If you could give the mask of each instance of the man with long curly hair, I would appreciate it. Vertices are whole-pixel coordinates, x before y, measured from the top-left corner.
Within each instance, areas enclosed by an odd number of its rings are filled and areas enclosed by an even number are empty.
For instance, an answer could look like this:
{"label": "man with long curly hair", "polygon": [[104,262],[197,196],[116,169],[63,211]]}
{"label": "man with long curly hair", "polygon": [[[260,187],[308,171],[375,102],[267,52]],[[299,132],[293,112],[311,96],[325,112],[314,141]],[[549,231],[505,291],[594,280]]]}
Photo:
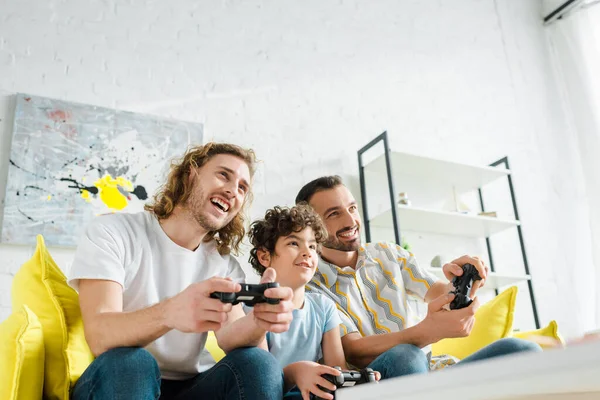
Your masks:
{"label": "man with long curly hair", "polygon": [[[282,370],[275,358],[260,347],[267,332],[286,332],[292,319],[292,290],[284,287],[268,289],[266,296],[281,299],[278,305],[257,304],[251,313],[245,315],[240,305],[225,304],[209,296],[213,292],[235,292],[240,290],[239,281],[244,279],[244,273],[231,253],[236,253],[245,234],[243,210],[251,197],[251,183],[255,168],[254,152],[229,144],[209,143],[189,149],[180,161],[173,163],[166,183],[143,212],[134,214],[114,214],[95,218],[88,227],[78,246],[69,279],[70,284],[78,290],[87,343],[96,357],[72,390],[72,399],[88,399],[92,393],[95,399],[240,399],[281,399],[283,389]],[[216,364],[206,349],[207,331],[214,331],[219,345],[228,354]],[[274,281],[275,271],[270,269],[264,273],[263,281]]]}

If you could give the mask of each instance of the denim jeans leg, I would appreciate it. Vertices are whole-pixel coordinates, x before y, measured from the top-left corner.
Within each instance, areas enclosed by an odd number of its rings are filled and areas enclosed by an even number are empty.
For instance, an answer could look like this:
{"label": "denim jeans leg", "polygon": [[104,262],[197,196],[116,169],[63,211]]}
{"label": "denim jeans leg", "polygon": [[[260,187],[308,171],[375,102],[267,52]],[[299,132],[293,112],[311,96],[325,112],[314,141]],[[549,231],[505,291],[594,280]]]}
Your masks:
{"label": "denim jeans leg", "polygon": [[416,346],[408,344],[400,344],[390,349],[379,356],[367,366],[381,373],[381,379],[387,379],[412,374],[421,373],[425,373],[429,371],[429,363],[426,355],[421,349]]}
{"label": "denim jeans leg", "polygon": [[538,344],[517,338],[504,338],[492,343],[460,361],[457,365],[460,365],[482,360],[522,352],[541,352],[542,350]]}
{"label": "denim jeans leg", "polygon": [[174,398],[178,400],[195,400],[200,398],[215,400],[282,400],[284,384],[282,368],[277,360],[267,351],[254,347],[236,349],[230,352],[212,368],[191,379],[186,385]]}
{"label": "denim jeans leg", "polygon": [[147,400],[154,400],[158,398],[160,391],[160,372],[156,360],[147,350],[137,347],[123,347],[110,350],[102,354],[94,360],[77,381],[71,393],[71,400],[128,400],[132,399]]}

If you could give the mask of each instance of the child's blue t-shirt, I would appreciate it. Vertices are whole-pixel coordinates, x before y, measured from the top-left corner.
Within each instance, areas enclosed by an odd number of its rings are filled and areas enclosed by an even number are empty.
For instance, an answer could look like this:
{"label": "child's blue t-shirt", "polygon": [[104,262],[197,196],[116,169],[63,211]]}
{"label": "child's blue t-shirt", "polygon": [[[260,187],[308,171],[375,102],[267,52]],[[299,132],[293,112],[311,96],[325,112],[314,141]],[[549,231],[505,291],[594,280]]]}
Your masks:
{"label": "child's blue t-shirt", "polygon": [[332,329],[338,329],[341,322],[337,309],[333,301],[320,294],[312,293],[305,293],[305,300],[303,308],[293,310],[293,320],[290,325],[289,330],[283,333],[267,333],[268,349],[280,363],[284,367],[292,363],[300,361],[319,361],[322,357],[322,339],[324,334]]}

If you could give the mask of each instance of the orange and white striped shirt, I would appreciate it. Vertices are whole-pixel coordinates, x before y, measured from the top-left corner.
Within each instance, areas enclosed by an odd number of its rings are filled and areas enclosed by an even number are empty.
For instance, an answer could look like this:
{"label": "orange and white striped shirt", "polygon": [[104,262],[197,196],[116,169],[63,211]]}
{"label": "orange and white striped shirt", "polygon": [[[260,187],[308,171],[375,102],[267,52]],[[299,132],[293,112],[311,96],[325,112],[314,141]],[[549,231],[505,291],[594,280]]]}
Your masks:
{"label": "orange and white striped shirt", "polygon": [[[356,269],[349,266],[341,268],[327,262],[320,257],[316,273],[306,287],[307,291],[320,293],[332,299],[336,304],[342,320],[341,336],[353,332],[358,332],[363,336],[396,332],[415,325],[425,316],[417,308],[417,301],[424,305],[424,298],[431,285],[439,279],[419,266],[413,254],[395,244],[385,243],[365,244],[359,249]],[[438,369],[457,361],[448,356],[430,358],[431,369]],[[422,350],[429,354],[429,346]]]}

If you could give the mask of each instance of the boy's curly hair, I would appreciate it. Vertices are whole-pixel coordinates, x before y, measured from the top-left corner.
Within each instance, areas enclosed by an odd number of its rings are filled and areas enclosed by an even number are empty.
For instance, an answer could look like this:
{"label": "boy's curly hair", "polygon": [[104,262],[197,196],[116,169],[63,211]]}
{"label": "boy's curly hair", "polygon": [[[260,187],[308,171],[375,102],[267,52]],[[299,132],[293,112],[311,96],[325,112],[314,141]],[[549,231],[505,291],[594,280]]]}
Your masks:
{"label": "boy's curly hair", "polygon": [[257,220],[252,223],[248,235],[253,248],[250,252],[249,262],[256,271],[262,276],[266,268],[260,264],[257,252],[261,249],[267,251],[272,255],[275,255],[275,246],[279,238],[287,236],[295,232],[299,232],[308,227],[312,227],[317,245],[317,251],[320,251],[320,246],[328,237],[327,231],[319,215],[310,206],[305,203],[301,203],[291,208],[275,206],[274,208],[267,210],[264,219]]}

